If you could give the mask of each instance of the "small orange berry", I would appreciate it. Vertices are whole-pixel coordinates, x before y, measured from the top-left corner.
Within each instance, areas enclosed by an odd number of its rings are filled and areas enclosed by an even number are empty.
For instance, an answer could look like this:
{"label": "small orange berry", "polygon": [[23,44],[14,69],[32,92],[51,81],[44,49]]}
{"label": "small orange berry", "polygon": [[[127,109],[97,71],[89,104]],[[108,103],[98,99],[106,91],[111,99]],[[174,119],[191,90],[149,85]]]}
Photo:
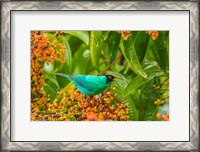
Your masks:
{"label": "small orange berry", "polygon": [[157,113],[156,116],[156,118],[160,119],[161,118],[161,114],[159,113]]}

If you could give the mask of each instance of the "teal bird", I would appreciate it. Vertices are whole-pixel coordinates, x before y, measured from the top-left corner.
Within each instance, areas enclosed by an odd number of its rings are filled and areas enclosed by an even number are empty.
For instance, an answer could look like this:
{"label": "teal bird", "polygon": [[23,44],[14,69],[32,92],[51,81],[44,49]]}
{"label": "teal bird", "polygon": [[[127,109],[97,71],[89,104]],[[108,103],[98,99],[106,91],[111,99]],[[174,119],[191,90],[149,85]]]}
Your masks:
{"label": "teal bird", "polygon": [[97,95],[103,92],[111,83],[115,78],[114,76],[110,75],[95,76],[93,75],[68,75],[60,73],[56,73],[55,75],[64,77],[68,79],[75,85],[78,90],[84,94],[84,96],[89,95],[94,96],[92,95]]}

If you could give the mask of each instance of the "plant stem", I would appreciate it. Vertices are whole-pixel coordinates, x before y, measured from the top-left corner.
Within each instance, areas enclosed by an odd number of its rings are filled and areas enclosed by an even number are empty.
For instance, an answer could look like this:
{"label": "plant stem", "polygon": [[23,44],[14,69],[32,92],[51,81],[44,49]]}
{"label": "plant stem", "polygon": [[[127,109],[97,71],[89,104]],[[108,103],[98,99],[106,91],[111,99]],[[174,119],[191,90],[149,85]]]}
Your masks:
{"label": "plant stem", "polygon": [[102,75],[106,75],[105,74],[109,69],[116,61],[122,57],[122,53],[120,53],[110,65],[110,67],[109,65],[103,73],[102,71]]}

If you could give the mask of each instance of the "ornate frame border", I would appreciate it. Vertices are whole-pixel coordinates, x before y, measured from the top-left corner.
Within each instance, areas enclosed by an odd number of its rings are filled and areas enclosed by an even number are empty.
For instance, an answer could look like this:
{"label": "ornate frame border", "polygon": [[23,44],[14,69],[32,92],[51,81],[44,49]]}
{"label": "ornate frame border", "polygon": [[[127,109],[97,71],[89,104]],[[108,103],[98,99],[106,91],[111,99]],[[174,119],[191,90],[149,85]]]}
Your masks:
{"label": "ornate frame border", "polygon": [[[46,2],[42,1],[38,2],[34,1],[27,2],[13,1],[2,1],[1,4],[1,62],[0,71],[1,69],[1,146],[1,150],[81,150],[136,150],[178,150],[199,151],[199,82],[199,49],[200,51],[199,42],[199,9],[200,3],[196,1],[192,1],[188,2],[184,1],[168,2],[163,1],[155,2],[121,1],[104,1],[100,2],[84,1],[68,1]],[[10,48],[11,42],[10,31],[11,15],[11,11],[18,10],[58,10],[63,10],[179,10],[177,11],[184,10],[190,11],[190,141],[188,142],[110,142],[41,142],[12,142],[10,138],[11,134],[10,127],[10,97],[11,93],[10,82],[11,78],[10,71],[11,73],[10,62]]]}

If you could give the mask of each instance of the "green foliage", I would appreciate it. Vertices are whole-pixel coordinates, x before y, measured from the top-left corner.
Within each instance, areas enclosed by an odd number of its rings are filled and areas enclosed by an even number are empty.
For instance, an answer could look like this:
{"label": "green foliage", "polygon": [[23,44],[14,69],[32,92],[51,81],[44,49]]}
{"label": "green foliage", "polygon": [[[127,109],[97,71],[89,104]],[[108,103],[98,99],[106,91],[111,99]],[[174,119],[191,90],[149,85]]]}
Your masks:
{"label": "green foliage", "polygon": [[168,44],[169,43],[165,35],[165,32],[159,32],[160,34],[157,39],[153,41],[151,38],[151,48],[153,49],[152,52],[156,60],[162,69],[166,70],[167,67],[169,67],[169,59]]}
{"label": "green foliage", "polygon": [[[168,87],[164,89],[162,87],[165,82],[169,77],[168,69],[169,69],[169,31],[159,31],[158,38],[154,39],[145,31],[133,31],[127,40],[124,39],[120,32],[116,31],[64,31],[61,38],[56,37],[56,32],[45,32],[45,33],[52,43],[55,40],[66,46],[66,52],[65,54],[66,62],[62,64],[55,62],[52,64],[48,64],[44,63],[44,71],[45,81],[48,85],[44,87],[45,92],[50,94],[50,100],[53,101],[56,96],[56,92],[61,89],[67,92],[72,84],[67,79],[60,77],[55,78],[54,74],[58,72],[68,74],[95,74],[93,75],[109,74],[118,78],[121,80],[113,82],[111,87],[115,86],[117,90],[113,90],[113,93],[118,94],[117,98],[124,103],[128,103],[130,120],[137,121],[148,121],[161,120],[156,117],[156,113],[166,114],[169,110],[169,98],[165,94],[169,95]],[[157,99],[163,100],[164,104],[154,104]]]}
{"label": "green foliage", "polygon": [[145,31],[140,31],[142,32],[137,32],[137,34],[135,42],[135,48],[137,55],[138,58],[140,62],[141,64],[146,54],[148,45],[149,44],[149,40],[150,38]]}
{"label": "green foliage", "polygon": [[137,33],[138,32],[132,32],[132,33],[129,39],[125,41],[121,41],[120,46],[120,48],[125,58],[126,59],[129,66],[133,71],[134,72],[139,75],[145,78],[147,77],[146,73],[145,73],[140,64],[135,48],[135,41]]}
{"label": "green foliage", "polygon": [[73,36],[77,37],[87,44],[88,46],[89,44],[89,35],[87,31],[64,31],[64,33],[69,34]]}
{"label": "green foliage", "polygon": [[120,40],[121,37],[119,33],[115,32],[110,32],[108,38],[108,48],[109,50],[110,62],[109,61],[110,65],[115,59],[118,51]]}
{"label": "green foliage", "polygon": [[66,46],[66,53],[65,51],[66,62],[63,67],[63,71],[60,72],[66,72],[64,73],[70,74],[72,70],[72,57],[71,48],[68,41],[66,37],[62,37],[61,41],[60,42]]}
{"label": "green foliage", "polygon": [[98,71],[99,67],[99,57],[101,52],[102,36],[102,32],[96,31],[93,32],[93,30],[90,34],[90,53],[92,64]]}

